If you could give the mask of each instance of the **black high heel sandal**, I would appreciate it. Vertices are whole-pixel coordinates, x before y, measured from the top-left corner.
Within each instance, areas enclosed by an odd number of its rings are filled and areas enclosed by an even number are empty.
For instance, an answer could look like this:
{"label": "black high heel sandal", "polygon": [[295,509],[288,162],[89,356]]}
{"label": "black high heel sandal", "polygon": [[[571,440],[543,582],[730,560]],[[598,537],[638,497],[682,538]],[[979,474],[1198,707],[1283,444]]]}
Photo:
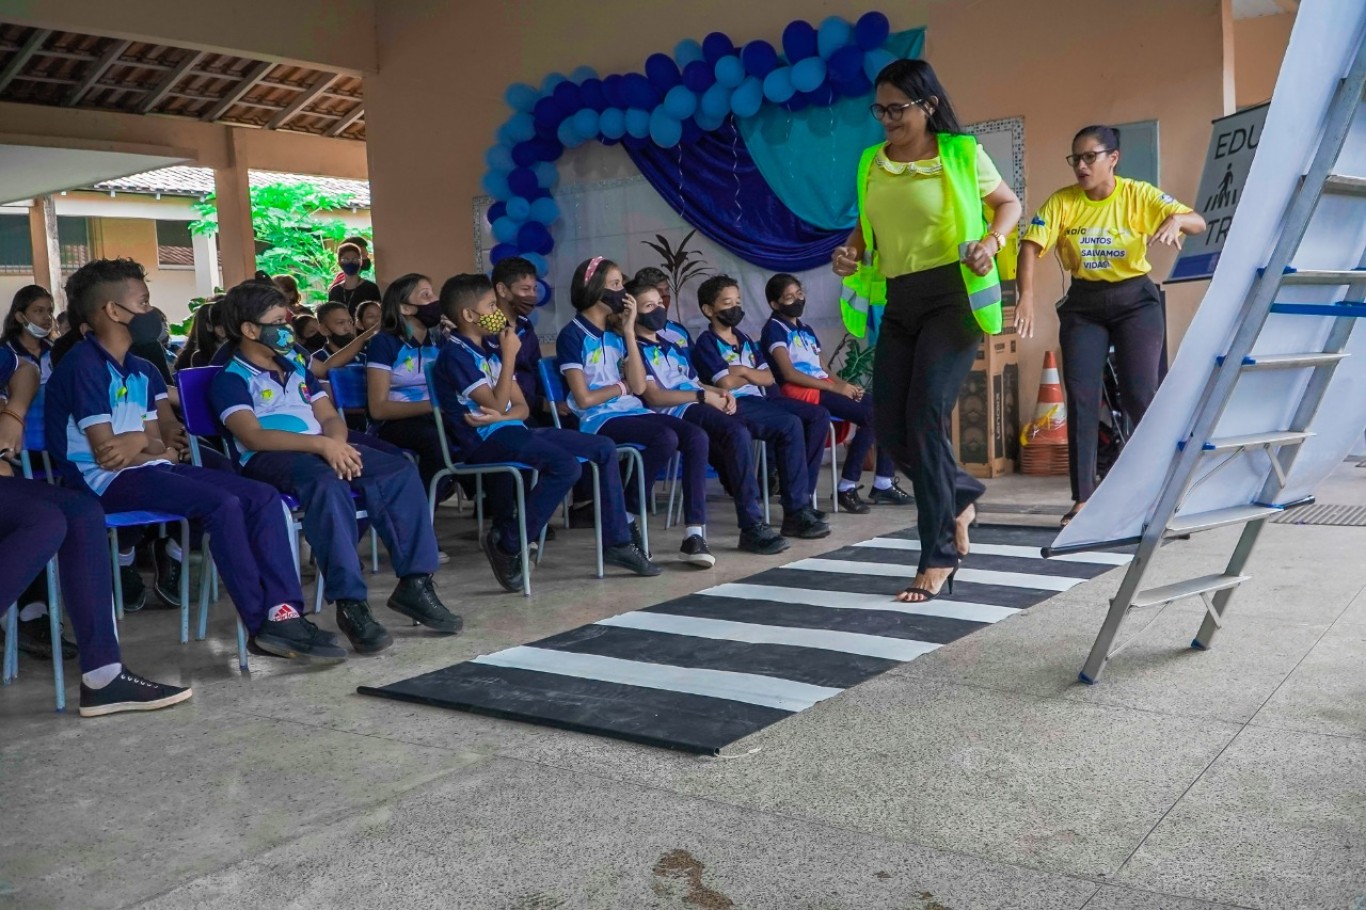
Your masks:
{"label": "black high heel sandal", "polygon": [[922,599],[902,601],[899,594],[897,598],[899,602],[915,604],[925,603],[935,599],[941,594],[953,595],[954,580],[959,567],[955,567],[941,585],[939,591],[932,591],[927,588],[913,586],[902,590],[901,595],[920,595]]}

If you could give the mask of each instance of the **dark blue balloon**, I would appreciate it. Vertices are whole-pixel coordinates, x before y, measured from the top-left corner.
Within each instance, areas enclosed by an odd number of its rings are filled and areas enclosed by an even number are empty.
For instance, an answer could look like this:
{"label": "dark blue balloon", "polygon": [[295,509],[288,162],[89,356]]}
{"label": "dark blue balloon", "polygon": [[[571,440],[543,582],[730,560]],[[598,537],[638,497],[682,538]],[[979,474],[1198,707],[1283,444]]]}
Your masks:
{"label": "dark blue balloon", "polygon": [[521,250],[539,253],[543,255],[548,254],[553,248],[554,244],[552,236],[546,226],[538,222],[528,221],[522,225],[517,236],[517,245]]}
{"label": "dark blue balloon", "polygon": [[590,108],[599,113],[608,107],[602,81],[596,78],[589,78],[580,85],[581,96],[584,106]]}
{"label": "dark blue balloon", "polygon": [[566,80],[556,86],[552,96],[558,107],[568,116],[576,112],[583,106],[581,90],[577,84]]}
{"label": "dark blue balloon", "polygon": [[731,38],[723,33],[715,32],[709,34],[704,38],[702,46],[705,60],[710,64],[714,66],[717,61],[723,57],[734,53],[735,47]]}
{"label": "dark blue balloon", "polygon": [[565,147],[557,139],[540,137],[530,141],[535,150],[536,161],[557,161],[562,155]]}
{"label": "dark blue balloon", "polygon": [[828,59],[828,75],[839,88],[852,81],[861,74],[864,54],[863,50],[854,45],[846,45],[835,51]]}
{"label": "dark blue balloon", "polygon": [[683,121],[681,142],[684,144],[691,144],[696,142],[704,135],[703,131],[692,118]]}
{"label": "dark blue balloon", "polygon": [[535,172],[528,167],[518,167],[509,173],[507,180],[509,187],[515,195],[527,197],[538,188],[538,184]]}
{"label": "dark blue balloon", "polygon": [[506,202],[501,201],[497,201],[490,206],[487,212],[487,218],[490,224],[507,215],[507,207]]}
{"label": "dark blue balloon", "polygon": [[854,40],[860,48],[866,51],[881,47],[887,40],[890,34],[890,24],[887,16],[881,12],[870,11],[859,18],[854,27]]}
{"label": "dark blue balloon", "polygon": [[643,138],[628,134],[622,138],[622,142],[628,149],[635,150],[640,150],[647,147],[651,144],[650,140],[648,136]]}
{"label": "dark blue balloon", "polygon": [[624,92],[629,107],[651,110],[662,100],[662,96],[650,83],[647,77],[638,73],[631,73],[624,77]]}
{"label": "dark blue balloon", "polygon": [[794,64],[799,61],[817,54],[817,32],[814,26],[803,20],[795,20],[785,28],[782,37],[782,45],[789,64]]}
{"label": "dark blue balloon", "polygon": [[655,88],[662,93],[666,93],[681,82],[681,76],[678,66],[672,58],[662,53],[656,53],[649,56],[645,63],[645,72],[648,79]]}
{"label": "dark blue balloon", "polygon": [[797,92],[782,106],[787,110],[794,113],[804,110],[811,105],[812,101],[810,93],[802,92]]}
{"label": "dark blue balloon", "polygon": [[534,164],[538,160],[535,139],[526,142],[518,143],[512,150],[512,157],[515,164],[519,167],[528,167]]}
{"label": "dark blue balloon", "polygon": [[748,74],[762,79],[778,65],[778,56],[776,50],[768,41],[757,40],[749,43],[744,47],[741,53],[741,58]]}
{"label": "dark blue balloon", "polygon": [[509,243],[499,243],[490,250],[489,259],[491,264],[496,264],[502,260],[518,255],[517,247],[513,244]]}
{"label": "dark blue balloon", "polygon": [[863,71],[856,74],[855,78],[844,85],[841,90],[846,97],[857,97],[871,94],[874,88],[873,83]]}
{"label": "dark blue balloon", "polygon": [[832,104],[838,96],[833,87],[827,83],[810,93],[811,103],[817,106],[828,106]]}
{"label": "dark blue balloon", "polygon": [[603,79],[603,92],[610,107],[624,108],[628,106],[623,90],[624,77],[618,74],[613,74]]}
{"label": "dark blue balloon", "polygon": [[714,83],[714,76],[713,67],[702,60],[697,60],[687,64],[682,73],[683,84],[696,94],[701,95]]}

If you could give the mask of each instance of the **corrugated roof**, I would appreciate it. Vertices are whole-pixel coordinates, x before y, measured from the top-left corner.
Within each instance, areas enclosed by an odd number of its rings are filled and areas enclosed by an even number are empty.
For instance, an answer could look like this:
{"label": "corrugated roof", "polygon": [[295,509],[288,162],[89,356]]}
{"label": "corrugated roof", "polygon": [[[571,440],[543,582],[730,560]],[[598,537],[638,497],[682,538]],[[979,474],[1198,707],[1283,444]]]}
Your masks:
{"label": "corrugated roof", "polygon": [[[213,169],[187,166],[172,166],[95,184],[91,189],[107,192],[111,191],[141,194],[160,194],[200,197],[214,192]],[[327,193],[350,197],[356,208],[370,208],[370,192],[368,181],[252,170],[249,174],[250,185],[261,186],[280,183],[287,184],[312,183]]]}

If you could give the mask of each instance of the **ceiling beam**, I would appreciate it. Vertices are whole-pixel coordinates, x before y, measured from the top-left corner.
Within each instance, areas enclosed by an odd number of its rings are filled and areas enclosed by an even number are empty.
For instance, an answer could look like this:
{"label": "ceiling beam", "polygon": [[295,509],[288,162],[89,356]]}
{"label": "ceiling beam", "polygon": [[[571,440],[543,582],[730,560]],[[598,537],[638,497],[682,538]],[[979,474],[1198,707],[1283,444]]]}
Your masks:
{"label": "ceiling beam", "polygon": [[225,113],[255,87],[268,72],[274,68],[275,64],[267,61],[260,61],[255,63],[243,73],[239,83],[231,88],[201,119],[206,122],[214,122]]}
{"label": "ceiling beam", "polygon": [[131,41],[126,40],[120,41],[114,40],[104,54],[94,61],[83,78],[63,102],[64,106],[75,106],[85,94],[91,90],[131,45]]}
{"label": "ceiling beam", "polygon": [[52,32],[47,29],[36,29],[24,44],[0,72],[0,91],[3,91],[28,62]]}
{"label": "ceiling beam", "polygon": [[325,92],[328,87],[339,78],[338,74],[324,72],[317,75],[309,86],[299,91],[294,101],[273,117],[266,123],[265,128],[271,130],[277,129],[282,126]]}
{"label": "ceiling beam", "polygon": [[325,135],[329,137],[338,137],[350,127],[364,116],[364,104],[357,104],[351,111],[344,115],[333,125],[327,129]]}
{"label": "ceiling beam", "polygon": [[1276,0],[1278,6],[1286,13],[1297,13],[1299,5],[1299,0]]}
{"label": "ceiling beam", "polygon": [[205,53],[201,51],[187,53],[177,66],[163,77],[161,81],[147,95],[138,106],[138,113],[146,114],[150,112],[167,97],[180,79],[197,63],[202,59]]}

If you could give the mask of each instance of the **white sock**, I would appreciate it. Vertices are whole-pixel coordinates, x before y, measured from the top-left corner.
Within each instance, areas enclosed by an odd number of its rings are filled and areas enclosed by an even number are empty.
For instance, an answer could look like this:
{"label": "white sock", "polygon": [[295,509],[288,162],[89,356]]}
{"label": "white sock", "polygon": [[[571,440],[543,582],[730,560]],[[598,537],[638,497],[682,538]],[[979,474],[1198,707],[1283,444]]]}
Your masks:
{"label": "white sock", "polygon": [[879,490],[886,490],[891,488],[893,483],[894,478],[887,476],[876,476],[873,483],[873,488]]}
{"label": "white sock", "polygon": [[92,689],[101,689],[107,686],[119,676],[123,669],[122,664],[117,662],[96,669],[92,671],[82,674],[82,683]]}
{"label": "white sock", "polygon": [[47,604],[42,602],[34,602],[26,605],[20,609],[18,620],[26,622],[31,621],[42,617],[47,614]]}
{"label": "white sock", "polygon": [[626,518],[628,525],[632,526],[636,524],[637,519],[635,513],[627,513]]}
{"label": "white sock", "polygon": [[694,535],[705,538],[704,526],[693,526],[691,525],[686,527],[685,535],[685,539]]}
{"label": "white sock", "polygon": [[855,489],[857,485],[855,481],[842,479],[838,482],[837,491],[840,493]]}
{"label": "white sock", "polygon": [[133,565],[135,561],[135,550],[131,548],[125,552],[120,550],[119,559],[119,565],[122,567],[128,567]]}
{"label": "white sock", "polygon": [[182,560],[182,551],[180,546],[176,540],[168,538],[166,546],[167,555],[174,561],[179,562]]}
{"label": "white sock", "polygon": [[281,604],[269,609],[268,614],[268,621],[285,621],[298,618],[300,615],[294,607],[288,604]]}

